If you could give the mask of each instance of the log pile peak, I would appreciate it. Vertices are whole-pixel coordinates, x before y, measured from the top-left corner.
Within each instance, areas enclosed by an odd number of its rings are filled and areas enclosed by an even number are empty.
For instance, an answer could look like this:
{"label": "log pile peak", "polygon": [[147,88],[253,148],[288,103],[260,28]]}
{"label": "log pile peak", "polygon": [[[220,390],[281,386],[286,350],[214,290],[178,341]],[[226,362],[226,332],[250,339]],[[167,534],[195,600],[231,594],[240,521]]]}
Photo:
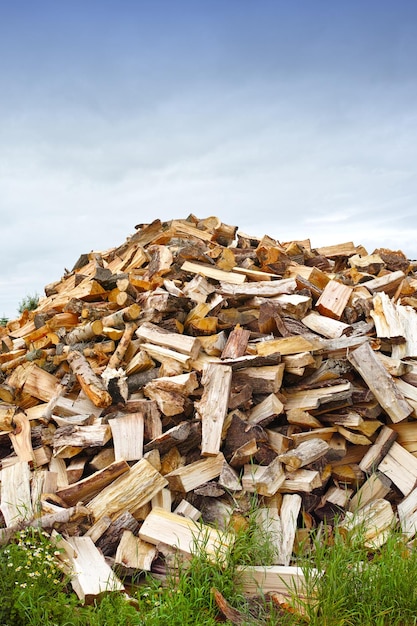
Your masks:
{"label": "log pile peak", "polygon": [[[276,543],[276,565],[291,569],[294,541],[309,529],[340,516],[347,531],[359,522],[367,524],[368,545],[381,545],[393,520],[399,520],[406,535],[415,535],[417,519],[417,269],[402,252],[381,248],[370,252],[350,242],[314,249],[309,240],[285,242],[250,236],[214,217],[199,219],[192,215],[185,219],[139,225],[123,244],[107,251],[84,254],[61,280],[46,286],[38,308],[0,328],[0,450],[1,470],[0,531],[3,542],[18,525],[37,523],[61,531],[75,570],[74,588],[82,599],[99,596],[103,589],[94,571],[123,588],[117,577],[107,571],[109,564],[123,572],[157,569],[176,550],[187,556],[193,549],[197,519],[207,531],[205,550],[218,558],[233,543],[232,520],[247,511],[252,498],[257,496],[259,523],[273,529]],[[89,584],[84,574],[92,562]]]}

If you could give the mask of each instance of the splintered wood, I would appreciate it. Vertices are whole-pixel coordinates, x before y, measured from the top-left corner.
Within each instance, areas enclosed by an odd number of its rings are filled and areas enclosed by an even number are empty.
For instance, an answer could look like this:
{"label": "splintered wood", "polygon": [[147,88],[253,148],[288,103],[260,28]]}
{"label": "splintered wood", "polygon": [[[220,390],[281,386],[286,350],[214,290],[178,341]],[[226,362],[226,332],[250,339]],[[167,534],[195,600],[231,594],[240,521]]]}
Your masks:
{"label": "splintered wood", "polygon": [[[401,253],[382,248],[370,253],[350,242],[314,249],[309,240],[282,243],[267,236],[260,238],[248,235],[214,217],[199,219],[192,215],[185,219],[139,225],[122,245],[103,252],[84,253],[63,278],[47,286],[37,308],[0,328],[0,541],[7,541],[17,528],[32,524],[60,531],[74,570],[73,587],[83,601],[90,601],[107,590],[122,590],[117,574],[172,567],[174,551],[186,558],[196,549],[200,532],[208,556],[223,561],[234,542],[233,524],[246,516],[254,496],[257,500],[257,524],[270,532],[276,551],[275,565],[268,569],[261,563],[242,572],[247,592],[285,593],[282,580],[303,588],[303,574],[294,564],[294,546],[309,529],[340,519],[344,533],[362,527],[369,548],[383,544],[391,524],[397,521],[410,539],[417,531],[417,268]],[[102,555],[114,564],[111,570]]]}

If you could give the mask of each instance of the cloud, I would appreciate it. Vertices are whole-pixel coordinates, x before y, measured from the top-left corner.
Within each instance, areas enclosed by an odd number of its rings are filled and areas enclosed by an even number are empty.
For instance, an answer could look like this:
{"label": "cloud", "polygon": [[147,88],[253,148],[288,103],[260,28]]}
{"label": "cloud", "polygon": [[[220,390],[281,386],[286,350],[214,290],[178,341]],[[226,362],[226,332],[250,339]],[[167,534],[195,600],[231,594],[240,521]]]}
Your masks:
{"label": "cloud", "polygon": [[[411,257],[417,257],[415,214],[417,194],[417,132],[414,23],[407,18],[413,6],[405,2],[394,10],[385,2],[349,5],[349,10],[325,2],[303,3],[299,11],[267,1],[262,12],[249,3],[212,3],[209,11],[189,2],[190,11],[181,14],[168,3],[162,17],[175,16],[176,29],[168,28],[154,11],[138,12],[136,5],[123,1],[124,14],[108,2],[95,23],[89,8],[78,38],[79,14],[42,11],[35,19],[39,31],[15,16],[0,45],[8,52],[9,68],[0,72],[2,95],[0,103],[0,206],[2,233],[2,277],[0,285],[0,312],[13,317],[20,298],[61,277],[65,267],[71,267],[81,253],[120,245],[139,222],[186,217],[190,212],[202,217],[214,215],[252,235],[268,234],[281,241],[310,238],[314,247],[351,240],[370,249],[380,246],[402,249]],[[45,38],[58,18],[61,25],[51,40]]]}

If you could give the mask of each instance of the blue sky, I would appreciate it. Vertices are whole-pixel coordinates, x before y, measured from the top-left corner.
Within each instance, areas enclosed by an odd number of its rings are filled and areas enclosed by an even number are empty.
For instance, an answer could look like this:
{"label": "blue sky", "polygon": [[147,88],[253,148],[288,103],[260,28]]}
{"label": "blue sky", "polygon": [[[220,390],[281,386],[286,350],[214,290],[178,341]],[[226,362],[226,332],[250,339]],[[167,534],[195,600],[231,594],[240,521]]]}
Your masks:
{"label": "blue sky", "polygon": [[371,251],[382,246],[401,250],[417,259],[417,75],[417,4],[413,1],[228,0],[76,1],[0,2],[0,215],[1,233],[0,315],[15,316],[18,302],[28,293],[43,293],[43,286],[60,278],[82,253],[120,245],[139,222],[186,217],[190,212],[200,217],[216,215],[251,235],[267,234],[281,241],[310,238],[313,247],[352,240]]}

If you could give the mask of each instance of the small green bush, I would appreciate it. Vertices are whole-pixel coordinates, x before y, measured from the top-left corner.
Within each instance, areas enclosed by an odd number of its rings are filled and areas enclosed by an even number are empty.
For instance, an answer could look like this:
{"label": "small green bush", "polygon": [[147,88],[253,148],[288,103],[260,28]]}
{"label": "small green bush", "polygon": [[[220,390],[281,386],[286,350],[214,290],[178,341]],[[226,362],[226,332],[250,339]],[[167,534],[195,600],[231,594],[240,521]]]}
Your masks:
{"label": "small green bush", "polygon": [[29,294],[22,299],[18,306],[18,310],[19,314],[21,314],[26,310],[31,311],[35,310],[38,306],[39,300],[39,295],[36,293],[32,295]]}

